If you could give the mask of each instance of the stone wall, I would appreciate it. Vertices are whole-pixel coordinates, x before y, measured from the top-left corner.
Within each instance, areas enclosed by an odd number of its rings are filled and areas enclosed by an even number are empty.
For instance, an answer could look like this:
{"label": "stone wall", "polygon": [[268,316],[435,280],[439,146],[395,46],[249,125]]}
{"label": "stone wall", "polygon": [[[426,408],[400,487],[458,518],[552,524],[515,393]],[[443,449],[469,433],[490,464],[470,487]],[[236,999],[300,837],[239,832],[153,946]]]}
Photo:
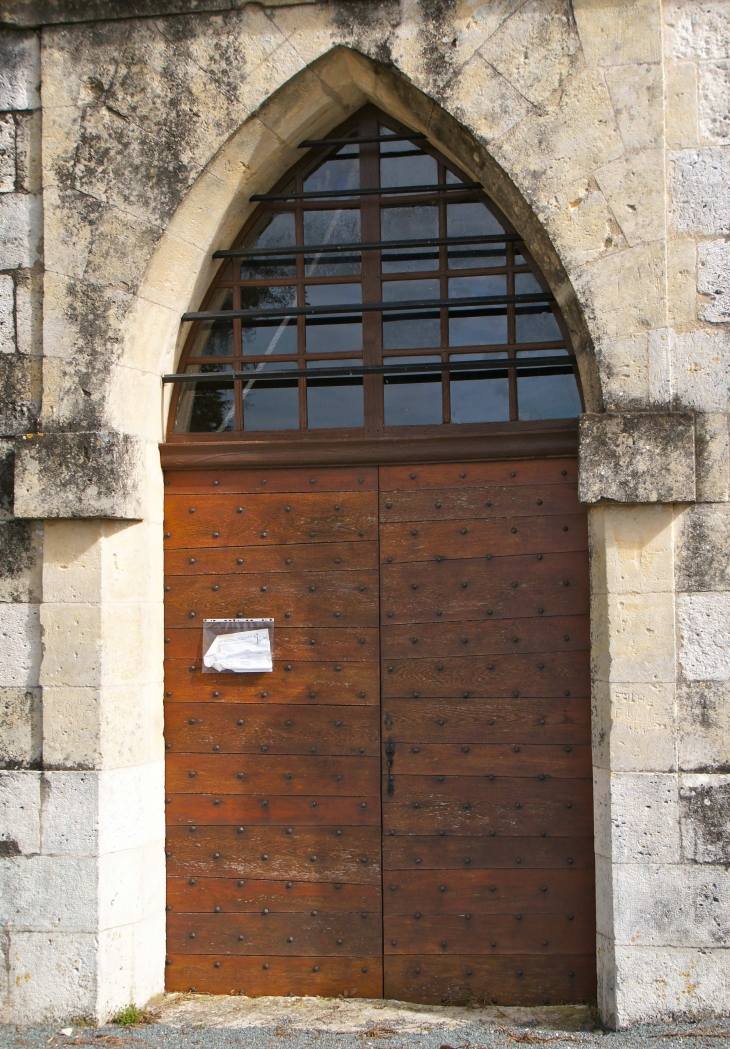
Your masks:
{"label": "stone wall", "polygon": [[[101,1018],[132,1000],[140,1003],[162,986],[164,954],[162,695],[161,482],[157,444],[164,433],[159,374],[174,369],[183,338],[179,315],[197,304],[212,274],[211,251],[230,242],[250,210],[249,195],[266,190],[298,156],[297,142],[324,133],[371,100],[429,138],[491,192],[530,245],[563,308],[578,357],[588,410],[581,424],[581,495],[591,506],[594,740],[600,1008],[609,1024],[730,1011],[727,796],[730,791],[729,645],[728,297],[730,4],[723,0],[498,0],[367,0],[298,4],[178,3],[103,4],[90,0],[0,2],[0,111],[0,220],[7,242],[0,282],[0,360],[6,376],[2,438],[6,480],[17,480],[3,502],[2,648],[4,743],[1,941],[7,949],[6,1015],[22,1020],[82,1014]],[[44,632],[40,674],[39,616]]]}

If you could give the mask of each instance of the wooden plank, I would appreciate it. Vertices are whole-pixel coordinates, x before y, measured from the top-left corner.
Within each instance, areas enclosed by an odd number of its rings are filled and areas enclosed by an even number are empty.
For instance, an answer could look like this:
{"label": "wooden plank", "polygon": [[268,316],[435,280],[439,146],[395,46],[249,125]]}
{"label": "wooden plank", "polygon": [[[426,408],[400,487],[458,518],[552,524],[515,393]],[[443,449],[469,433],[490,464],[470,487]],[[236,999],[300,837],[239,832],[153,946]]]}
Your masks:
{"label": "wooden plank", "polygon": [[167,792],[166,797],[166,821],[168,825],[246,825],[275,826],[310,825],[315,826],[380,825],[380,800],[378,795],[364,795],[353,797],[336,797],[317,795],[290,796],[266,795],[196,794]]}
{"label": "wooden plank", "polygon": [[395,776],[393,796],[387,794],[387,782],[383,782],[383,833],[422,834],[452,833],[472,835],[487,833],[524,836],[549,835],[584,837],[592,833],[592,795],[589,781],[577,780],[498,777],[445,777],[441,783],[438,777]]}
{"label": "wooden plank", "polygon": [[207,877],[169,877],[167,881],[167,903],[171,912],[200,913],[213,913],[218,906],[223,913],[259,912],[265,907],[278,912],[297,912],[314,908],[330,912],[343,911],[381,913],[381,885],[303,881],[284,881]]}
{"label": "wooden plank", "polygon": [[459,915],[467,913],[490,915],[540,912],[566,915],[592,914],[594,907],[594,874],[592,869],[505,870],[501,868],[492,870],[416,871],[384,871],[383,890],[383,907],[386,920],[386,935],[390,918],[397,915]]}
{"label": "wooden plank", "polygon": [[288,543],[326,543],[377,539],[377,496],[371,492],[329,493],[306,492],[295,496],[287,494],[209,495],[168,495],[165,501],[165,548],[265,545]]}
{"label": "wooden plank", "polygon": [[381,571],[381,620],[383,624],[413,624],[427,622],[504,619],[544,616],[589,615],[589,592],[585,552],[546,555],[540,560],[533,556],[486,560],[470,559],[459,562],[437,561],[383,567]]}
{"label": "wooden plank", "polygon": [[576,485],[538,484],[527,486],[417,490],[380,493],[380,523],[484,519],[505,518],[540,517],[544,515],[585,514],[585,510],[578,500]]}
{"label": "wooden plank", "polygon": [[594,842],[592,836],[583,838],[533,837],[509,837],[436,835],[428,836],[386,835],[383,840],[383,866],[385,871],[402,870],[469,870],[504,868],[515,870],[531,868],[594,868]]}
{"label": "wooden plank", "polygon": [[500,955],[588,954],[595,949],[595,913],[575,914],[571,920],[564,914],[533,912],[496,915],[473,914],[432,916],[424,914],[417,920],[414,915],[388,917],[385,930],[384,949],[385,955],[413,955],[447,957],[459,954],[472,957]]}
{"label": "wooden plank", "polygon": [[284,705],[191,703],[187,704],[169,704],[166,710],[165,739],[174,753],[211,753],[215,747],[219,753],[261,753],[265,746],[268,754],[310,754],[313,747],[317,753],[332,755],[357,755],[363,752],[372,756],[378,755],[380,742],[379,713],[376,707],[330,706],[316,706],[304,711],[301,706]]}
{"label": "wooden plank", "polygon": [[529,697],[590,696],[590,676],[589,653],[579,653],[456,657],[436,659],[414,659],[387,661],[383,663],[382,694],[384,699],[397,696],[466,697],[471,695],[492,696]]}
{"label": "wooden plank", "polygon": [[396,624],[388,618],[381,628],[381,646],[383,659],[421,658],[424,650],[431,657],[449,656],[458,653],[476,655],[493,655],[523,652],[577,652],[590,650],[590,618],[586,615],[542,616],[530,618],[490,621],[469,620],[461,622],[444,621],[441,616],[436,623],[421,623],[413,630],[413,624]]}
{"label": "wooden plank", "polygon": [[596,993],[596,974],[595,951],[580,955],[512,956],[508,965],[503,958],[432,958],[417,956],[390,956],[385,959],[384,997],[427,1004],[454,1004],[479,1006],[498,1005],[529,1006],[586,1002],[594,1000]]}
{"label": "wooden plank", "polygon": [[378,577],[376,572],[329,572],[234,576],[167,577],[165,601],[165,626],[190,627],[192,619],[202,626],[203,618],[225,618],[240,614],[249,618],[273,617],[283,625],[300,627],[315,626],[344,627],[377,625],[378,599]]}
{"label": "wooden plank", "polygon": [[475,744],[505,742],[514,744],[545,743],[569,745],[589,743],[591,738],[590,701],[583,698],[538,699],[510,698],[469,700],[389,698],[383,709],[384,729],[392,740],[413,743],[436,743]]}
{"label": "wooden plank", "polygon": [[482,558],[515,555],[556,553],[587,550],[587,516],[583,513],[513,519],[450,521],[423,521],[412,523],[381,524],[380,539],[381,562],[397,562],[430,561],[438,557],[453,559]]}
{"label": "wooden plank", "polygon": [[378,998],[382,996],[382,956],[356,959],[344,958],[287,958],[268,955],[256,958],[230,956],[221,958],[170,955],[166,970],[166,990],[171,991],[193,991],[210,994],[244,994],[250,997],[269,995],[316,995],[334,998],[338,996],[349,997]]}
{"label": "wooden plank", "polygon": [[165,660],[165,691],[166,703],[215,701],[221,703],[260,703],[267,700],[269,704],[344,705],[377,705],[379,701],[379,667],[373,663],[348,663],[288,662],[278,657],[275,638],[273,672],[257,674],[202,673],[200,662],[189,663],[182,660]]}
{"label": "wooden plank", "polygon": [[355,757],[253,755],[234,756],[223,754],[178,755],[168,752],[166,767],[166,790],[175,793],[187,793],[194,786],[197,792],[206,793],[280,795],[334,795],[338,796],[377,795],[380,764],[379,759],[362,755]]}
{"label": "wooden plank", "polygon": [[250,469],[217,469],[169,471],[165,474],[166,495],[184,493],[207,494],[270,492],[281,493],[299,493],[317,491],[336,492],[377,490],[378,472],[376,467],[353,467],[330,468]]}
{"label": "wooden plank", "polygon": [[246,546],[195,547],[183,549],[169,549],[165,551],[165,574],[171,576],[218,575],[226,577],[233,575],[307,571],[357,571],[378,569],[378,542],[355,542],[279,545],[250,547]]}
{"label": "wooden plank", "polygon": [[264,879],[293,879],[351,882],[365,884],[377,884],[380,878],[380,833],[377,827],[312,828],[308,827],[168,827],[166,848],[168,873],[172,876],[192,877],[207,876]]}
{"label": "wooden plank", "polygon": [[[366,662],[377,661],[379,652],[378,628],[367,627],[333,628],[283,628],[275,624],[275,655],[280,658],[296,660]],[[170,659],[183,659],[188,663],[202,659],[202,631],[199,625],[192,628],[177,628],[166,630],[165,645],[165,658]],[[563,644],[566,651],[571,647],[567,644]]]}
{"label": "wooden plank", "polygon": [[408,491],[437,488],[482,488],[493,485],[514,486],[542,484],[575,484],[577,480],[577,458],[565,458],[525,460],[517,462],[506,461],[460,462],[388,466],[380,468],[380,491]]}
{"label": "wooden plank", "polygon": [[235,955],[274,956],[363,957],[374,956],[382,952],[382,924],[379,912],[325,912],[318,908],[277,913],[265,907],[257,911],[233,916],[229,914],[170,914],[167,921],[168,953],[179,955]]}
{"label": "wooden plank", "polygon": [[515,778],[545,776],[555,779],[592,779],[592,754],[590,745],[572,745],[452,744],[397,744],[391,755],[394,775],[451,776],[481,776],[489,769],[493,774]]}

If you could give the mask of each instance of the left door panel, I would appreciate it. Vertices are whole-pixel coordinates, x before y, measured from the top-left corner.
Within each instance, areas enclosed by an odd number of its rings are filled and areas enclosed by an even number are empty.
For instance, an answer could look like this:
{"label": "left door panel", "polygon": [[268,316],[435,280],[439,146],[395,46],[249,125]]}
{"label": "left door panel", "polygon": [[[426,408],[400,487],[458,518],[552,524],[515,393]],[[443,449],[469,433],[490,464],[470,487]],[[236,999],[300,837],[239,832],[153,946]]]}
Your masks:
{"label": "left door panel", "polygon": [[[259,995],[309,994],[378,997],[382,996],[382,943],[379,700],[378,486],[376,469],[171,471],[165,481],[165,716],[168,903],[167,988],[172,990]],[[201,674],[203,618],[237,617],[274,617],[274,672],[263,674]]]}

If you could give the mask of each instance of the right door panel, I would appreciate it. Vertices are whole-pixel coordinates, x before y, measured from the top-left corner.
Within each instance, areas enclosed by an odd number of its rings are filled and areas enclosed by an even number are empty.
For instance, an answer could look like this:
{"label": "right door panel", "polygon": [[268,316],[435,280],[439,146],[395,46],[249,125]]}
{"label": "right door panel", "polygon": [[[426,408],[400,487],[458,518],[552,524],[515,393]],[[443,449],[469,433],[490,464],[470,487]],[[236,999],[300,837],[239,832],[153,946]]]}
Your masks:
{"label": "right door panel", "polygon": [[380,468],[381,636],[382,670],[385,997],[424,1002],[539,1004],[590,999],[595,996],[595,912],[590,735],[588,557],[586,515],[577,498],[575,459]]}

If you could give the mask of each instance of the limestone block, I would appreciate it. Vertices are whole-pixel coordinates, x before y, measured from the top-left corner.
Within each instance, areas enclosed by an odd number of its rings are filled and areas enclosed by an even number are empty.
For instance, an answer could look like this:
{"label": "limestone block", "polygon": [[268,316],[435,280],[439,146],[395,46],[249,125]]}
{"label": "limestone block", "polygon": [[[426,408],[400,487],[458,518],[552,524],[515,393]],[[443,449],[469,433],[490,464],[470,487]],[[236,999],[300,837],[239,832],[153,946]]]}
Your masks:
{"label": "limestone block", "polygon": [[679,769],[689,772],[696,771],[725,773],[730,770],[730,685],[726,682],[698,681],[679,684],[677,688],[678,735],[677,740]]}
{"label": "limestone block", "polygon": [[[730,861],[730,776],[713,774],[685,775],[680,778],[680,822],[682,841],[682,855],[685,862],[692,864],[723,864],[726,872]],[[718,890],[726,907],[728,896],[727,889],[723,884]],[[713,936],[709,940],[717,941],[717,937]]]}
{"label": "limestone block", "polygon": [[59,1022],[80,1017],[94,1017],[96,993],[97,945],[95,933],[75,933],[20,932],[12,934],[10,954],[10,1003],[13,1017],[17,1023]]}
{"label": "limestone block", "polygon": [[40,522],[22,521],[10,519],[0,522],[0,602],[35,603],[41,599],[41,578],[43,527]]}
{"label": "limestone block", "polygon": [[595,858],[596,902],[596,928],[598,936],[612,937],[614,923],[613,906],[613,865],[609,859],[600,853]]}
{"label": "limestone block", "polygon": [[617,864],[613,872],[615,899],[615,918],[614,935],[617,944],[701,948],[725,945],[730,935],[730,913],[727,907],[728,892],[730,888],[730,872],[719,866],[703,868],[676,864],[648,865],[638,868],[633,865]]}
{"label": "limestone block", "polygon": [[0,387],[3,391],[3,397],[0,401],[0,432],[8,435],[32,431],[36,430],[40,406],[41,376],[39,358],[30,358],[18,355],[2,354],[0,358]]}
{"label": "limestone block", "polygon": [[647,865],[657,863],[675,864],[679,862],[680,854],[678,787],[677,774],[639,773],[611,773],[610,780],[611,857],[614,864]]}
{"label": "limestone block", "polygon": [[719,147],[707,147],[698,149],[687,149],[669,154],[670,166],[670,214],[676,232],[710,236],[727,235],[730,231],[730,151]]}
{"label": "limestone block", "polygon": [[663,503],[694,501],[695,495],[694,419],[689,412],[657,412],[583,414],[579,421],[580,446],[579,459],[579,498],[586,503],[594,503],[604,499],[620,502]]}
{"label": "limestone block", "polygon": [[674,611],[673,595],[668,593],[653,594],[610,595],[601,602],[597,600],[593,603],[591,628],[592,644],[591,665],[593,680],[641,684],[673,681],[676,673],[673,641]]}
{"label": "limestone block", "polygon": [[622,140],[628,150],[654,149],[663,147],[663,125],[662,70],[659,64],[616,65],[606,69],[606,80],[615,112]]}
{"label": "limestone block", "polygon": [[662,188],[664,181],[664,155],[662,150],[645,149],[620,158],[597,170],[595,176],[599,186],[604,194],[629,245],[634,246],[643,241],[654,241],[663,238],[665,223],[665,203]]}
{"label": "limestone block", "polygon": [[676,326],[695,323],[697,313],[697,249],[694,240],[687,238],[673,238],[666,241],[667,251],[667,315],[669,323]]}
{"label": "limestone block", "polygon": [[162,993],[164,989],[164,964],[166,949],[166,926],[164,910],[161,906],[156,913],[132,925],[133,942],[132,1001],[146,1003],[154,996]]}
{"label": "limestone block", "polygon": [[698,102],[697,67],[694,62],[680,62],[666,61],[665,66],[665,132],[667,149],[682,149],[699,145],[699,125]]}
{"label": "limestone block", "polygon": [[730,436],[727,412],[699,414],[696,417],[696,469],[697,499],[702,502],[713,503],[727,502],[730,498]]}
{"label": "limestone block", "polygon": [[730,591],[730,507],[726,504],[697,504],[686,509],[678,518],[676,561],[676,589],[681,592],[707,592]]}
{"label": "limestone block", "polygon": [[0,899],[3,911],[2,920],[16,932],[34,932],[93,933],[98,926],[98,861],[88,857],[42,856],[0,859]]}
{"label": "limestone block", "polygon": [[563,0],[551,0],[541,3],[529,0],[499,27],[480,49],[482,56],[532,104],[541,104],[581,66],[580,43],[568,4]]}
{"label": "limestone block", "polygon": [[591,553],[591,590],[593,594],[626,594],[671,592],[674,587],[674,509],[660,504],[632,506],[599,504],[589,509],[589,545]]}
{"label": "limestone block", "polygon": [[2,193],[0,197],[0,222],[3,269],[30,268],[41,260],[42,212],[40,197],[36,194]]}
{"label": "limestone block", "polygon": [[699,1019],[711,1016],[725,1016],[730,1010],[730,952],[725,948],[678,948],[665,946],[617,945],[615,951],[616,999],[615,1026],[622,1028],[638,1023],[666,1022],[670,1019]]}
{"label": "limestone block", "polygon": [[14,768],[37,767],[41,761],[42,728],[41,690],[37,688],[0,687],[0,767]]}
{"label": "limestone block", "polygon": [[705,0],[701,3],[689,3],[685,0],[670,0],[665,4],[666,42],[667,53],[678,57],[687,58],[717,59],[730,58],[730,20],[725,0]]}
{"label": "limestone block", "polygon": [[625,238],[606,199],[593,176],[589,175],[569,185],[554,188],[550,195],[535,204],[539,217],[549,231],[550,237],[557,250],[569,257],[578,265],[585,265],[627,246]]}
{"label": "limestone block", "polygon": [[16,188],[20,191],[28,193],[37,193],[41,191],[42,185],[41,169],[42,159],[41,126],[41,110],[15,114],[16,132],[15,144],[16,148]]}
{"label": "limestone block", "polygon": [[100,827],[99,804],[99,773],[94,772],[48,771],[43,774],[42,801],[42,826],[41,849],[44,856],[59,856],[92,857],[97,856]]}
{"label": "limestone block", "polygon": [[610,1028],[615,1028],[618,1023],[616,1009],[615,989],[616,981],[616,967],[613,941],[611,936],[598,932],[596,938],[597,990],[597,1004],[601,1021]]}
{"label": "limestone block", "polygon": [[660,61],[662,53],[660,4],[652,0],[613,0],[609,3],[597,3],[593,0],[573,0],[573,8],[582,46],[589,65],[617,66],[633,63],[655,63]]}
{"label": "limestone block", "polygon": [[0,33],[0,111],[37,109],[40,105],[39,89],[40,83],[40,59],[38,34],[34,33],[17,32],[11,33]]}
{"label": "limestone block", "polygon": [[608,860],[609,868],[604,867],[604,873],[609,872],[612,865],[612,855],[613,851],[611,817],[611,773],[609,769],[594,766],[593,771],[594,842],[594,847],[596,858],[603,857]]}
{"label": "limestone block", "polygon": [[12,114],[0,114],[0,193],[7,193],[15,191],[16,165],[16,152],[15,139],[16,135],[15,122]]}
{"label": "limestone block", "polygon": [[606,682],[598,681],[592,685],[592,703],[593,759],[595,765],[618,772],[671,772],[677,770],[675,688],[672,683],[644,684]]}
{"label": "limestone block", "polygon": [[14,283],[12,277],[8,275],[0,275],[0,353],[14,353],[16,349],[15,334],[15,304]]}
{"label": "limestone block", "polygon": [[673,381],[675,406],[705,413],[726,413],[728,409],[728,393],[730,385],[730,333],[723,330],[696,330],[677,334],[673,338]]}
{"label": "limestone block", "polygon": [[147,846],[102,855],[98,861],[99,929],[104,930],[139,922],[164,912],[166,899],[164,839]]}
{"label": "limestone block", "polygon": [[661,329],[666,323],[665,303],[666,289],[666,260],[661,242],[639,244],[632,248],[606,253],[574,274],[573,282],[593,338],[597,340],[623,338],[642,331]]}
{"label": "limestone block", "polygon": [[96,1008],[99,1019],[108,1018],[130,1001],[143,1006],[152,996],[162,993],[164,982],[165,935],[165,915],[162,909],[159,914],[127,926],[115,927],[101,932],[99,939],[98,970],[99,990]]}
{"label": "limestone block", "polygon": [[41,656],[41,644],[39,622],[39,607],[34,604],[0,604],[0,687],[33,687],[38,686]]}
{"label": "limestone block", "polygon": [[699,124],[701,140],[706,143],[726,145],[730,142],[730,116],[727,110],[727,98],[730,91],[730,60],[715,62],[702,62],[699,67]]}
{"label": "limestone block", "polygon": [[462,120],[468,115],[470,125],[481,140],[488,143],[501,136],[528,114],[533,108],[517,89],[490,64],[478,51],[447,84],[445,99],[449,107]]}
{"label": "limestone block", "polygon": [[40,822],[41,814],[40,773],[28,770],[0,771],[0,856],[11,857],[38,853],[40,849]]}
{"label": "limestone block", "polygon": [[646,333],[639,333],[625,338],[601,339],[596,344],[595,349],[601,380],[604,404],[608,411],[619,411],[644,408],[650,402],[648,344],[648,337]]}
{"label": "limestone block", "polygon": [[730,592],[720,593],[701,593],[679,594],[677,598],[677,621],[679,637],[679,659],[682,673],[688,681],[706,680],[723,681],[730,679]]}
{"label": "limestone block", "polygon": [[709,298],[700,310],[700,318],[713,323],[726,323],[730,321],[730,245],[722,239],[710,242],[701,242],[698,247],[698,264],[697,289],[700,294]]}
{"label": "limestone block", "polygon": [[155,845],[163,850],[165,833],[164,812],[164,761],[160,760],[148,765],[106,770],[99,773],[99,852],[103,854]]}
{"label": "limestone block", "polygon": [[[17,350],[27,358],[42,356],[43,349],[42,340],[42,308],[43,278],[41,273],[36,271],[20,271],[15,274],[15,315]],[[40,375],[37,389],[40,394]]]}
{"label": "limestone block", "polygon": [[77,433],[49,433],[19,440],[16,447],[15,486],[15,512],[17,517],[52,518],[104,517],[133,520],[143,516],[140,504],[138,471],[141,453],[138,440],[130,435],[109,431]]}

